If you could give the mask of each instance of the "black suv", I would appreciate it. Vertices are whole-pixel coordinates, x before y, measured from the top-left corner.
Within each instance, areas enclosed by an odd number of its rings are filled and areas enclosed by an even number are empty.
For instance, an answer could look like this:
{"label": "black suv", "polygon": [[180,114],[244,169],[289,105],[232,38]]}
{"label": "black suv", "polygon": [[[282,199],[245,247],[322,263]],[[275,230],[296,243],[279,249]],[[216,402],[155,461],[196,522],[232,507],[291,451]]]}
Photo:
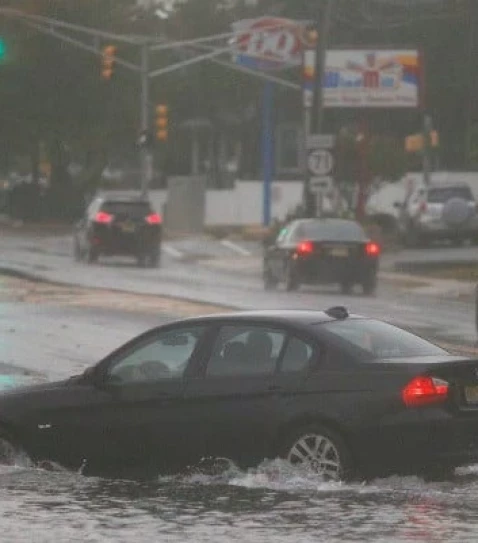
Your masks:
{"label": "black suv", "polygon": [[160,259],[160,249],[162,229],[162,217],[153,208],[149,200],[138,197],[123,197],[104,196],[94,199],[88,207],[83,218],[75,225],[74,236],[74,253],[76,261],[85,260],[89,263],[93,263],[97,261],[100,255],[110,256],[117,255],[130,255],[136,258],[139,266],[158,267]]}

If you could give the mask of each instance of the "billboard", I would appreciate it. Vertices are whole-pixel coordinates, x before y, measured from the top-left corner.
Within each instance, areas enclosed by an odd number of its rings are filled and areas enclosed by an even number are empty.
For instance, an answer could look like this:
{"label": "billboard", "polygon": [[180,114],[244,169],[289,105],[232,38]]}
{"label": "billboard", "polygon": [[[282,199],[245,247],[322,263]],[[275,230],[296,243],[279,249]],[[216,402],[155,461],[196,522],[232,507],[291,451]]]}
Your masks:
{"label": "billboard", "polygon": [[421,71],[419,51],[411,49],[396,50],[354,49],[347,50],[328,50],[326,58],[326,66],[323,90],[324,104],[326,108],[417,108],[420,104],[420,79]]}

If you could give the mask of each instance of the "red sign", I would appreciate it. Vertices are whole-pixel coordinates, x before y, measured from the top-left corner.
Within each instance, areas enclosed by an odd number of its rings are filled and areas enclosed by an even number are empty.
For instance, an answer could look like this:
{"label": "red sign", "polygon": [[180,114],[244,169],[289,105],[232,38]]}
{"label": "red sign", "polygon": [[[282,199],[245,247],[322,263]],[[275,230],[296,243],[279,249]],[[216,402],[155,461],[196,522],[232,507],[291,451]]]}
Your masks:
{"label": "red sign", "polygon": [[235,46],[236,62],[252,68],[266,70],[283,68],[302,65],[305,42],[307,22],[274,17],[265,17],[257,19],[250,19],[239,21],[232,25],[236,35],[233,41]]}

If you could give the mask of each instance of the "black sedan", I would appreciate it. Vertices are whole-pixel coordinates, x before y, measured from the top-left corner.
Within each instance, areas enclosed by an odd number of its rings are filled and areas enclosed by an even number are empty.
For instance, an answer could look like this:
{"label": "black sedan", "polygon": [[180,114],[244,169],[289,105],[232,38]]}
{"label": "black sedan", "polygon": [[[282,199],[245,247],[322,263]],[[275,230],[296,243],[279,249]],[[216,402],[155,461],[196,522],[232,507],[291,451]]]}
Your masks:
{"label": "black sedan", "polygon": [[301,219],[292,221],[281,230],[276,240],[265,248],[263,267],[264,285],[266,289],[275,288],[280,282],[284,283],[287,290],[295,290],[302,284],[316,284],[339,283],[343,293],[349,293],[355,284],[361,285],[365,294],[370,295],[376,291],[380,251],[380,245],[368,238],[361,225],[354,221],[328,218],[322,219]]}
{"label": "black sedan", "polygon": [[86,210],[83,218],[74,227],[74,256],[77,261],[85,260],[89,263],[95,263],[101,255],[108,256],[124,255],[132,256],[136,259],[139,266],[158,267],[160,260],[160,249],[162,233],[162,217],[153,208],[150,200],[136,196],[124,196],[106,195],[94,199]]}
{"label": "black sedan", "polygon": [[0,394],[1,452],[3,462],[12,462],[20,454],[29,456],[35,462],[52,461],[87,474],[124,475],[137,472],[153,473],[178,471],[205,458],[229,458],[241,467],[255,466],[264,459],[280,457],[333,480],[399,473],[447,473],[459,466],[478,461],[478,361],[455,356],[425,340],[390,324],[349,314],[342,306],[324,311],[264,311],[222,314],[183,320],[152,329],[119,348],[83,374],[64,381],[4,391]]}

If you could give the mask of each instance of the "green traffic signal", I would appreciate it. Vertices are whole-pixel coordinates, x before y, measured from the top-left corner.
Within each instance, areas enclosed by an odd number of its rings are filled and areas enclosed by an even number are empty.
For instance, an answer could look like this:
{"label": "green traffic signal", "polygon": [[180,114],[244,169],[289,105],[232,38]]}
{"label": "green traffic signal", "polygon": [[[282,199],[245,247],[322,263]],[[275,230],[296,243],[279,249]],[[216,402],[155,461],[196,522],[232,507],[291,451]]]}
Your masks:
{"label": "green traffic signal", "polygon": [[4,39],[0,38],[0,60],[4,60],[6,56],[7,52],[7,47],[5,42]]}

